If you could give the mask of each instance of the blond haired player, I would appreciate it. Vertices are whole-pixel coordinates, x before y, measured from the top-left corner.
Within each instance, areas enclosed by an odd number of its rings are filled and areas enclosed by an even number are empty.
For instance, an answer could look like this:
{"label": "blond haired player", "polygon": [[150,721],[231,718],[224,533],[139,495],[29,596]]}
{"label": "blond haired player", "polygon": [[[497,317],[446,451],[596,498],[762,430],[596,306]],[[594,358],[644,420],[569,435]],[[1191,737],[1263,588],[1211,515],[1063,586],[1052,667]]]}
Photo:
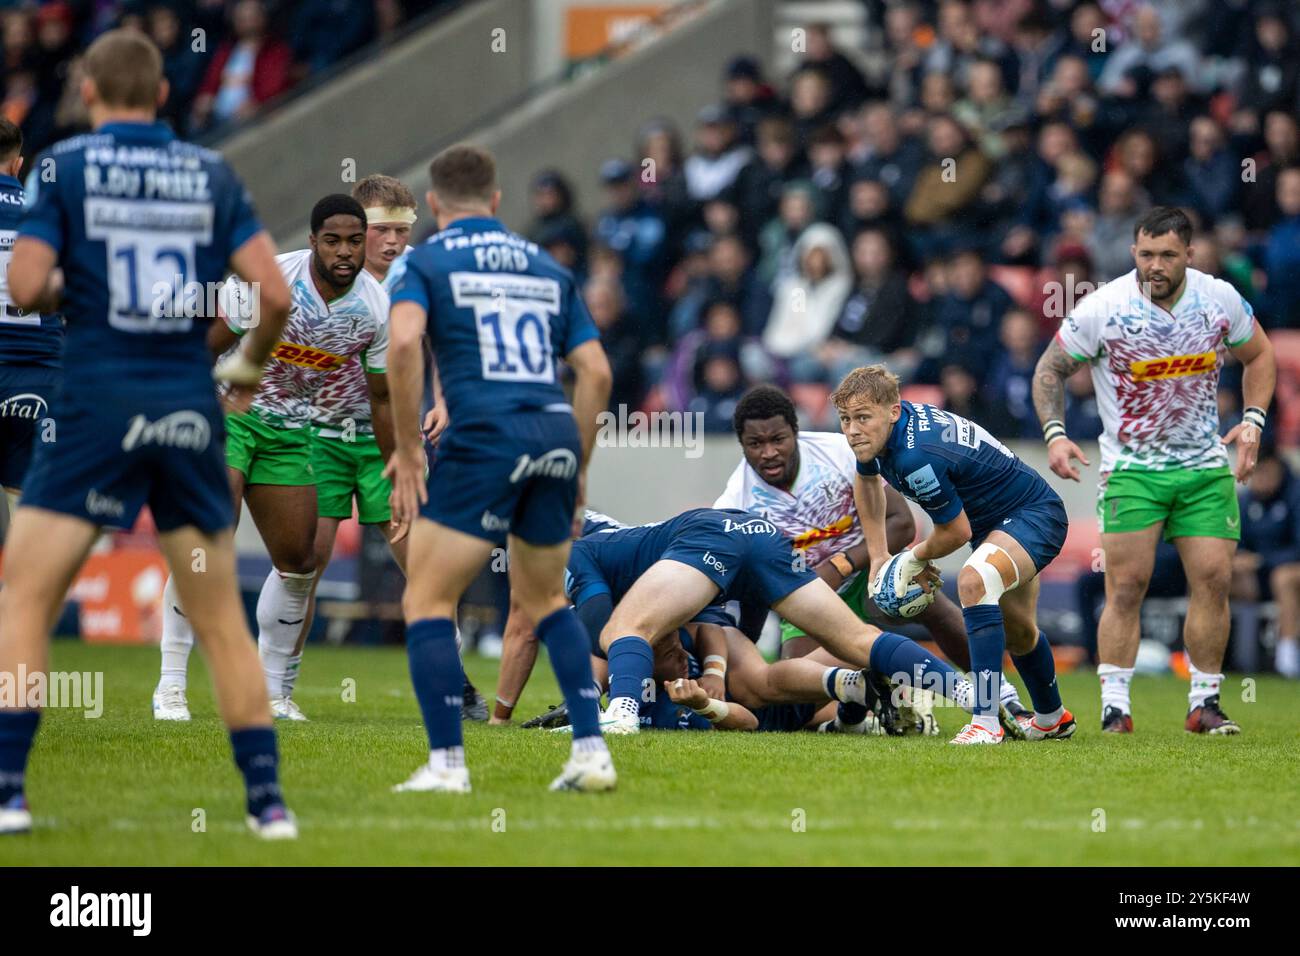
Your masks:
{"label": "blond haired player", "polygon": [[[1178,208],[1155,207],[1137,222],[1132,250],[1137,268],[1088,296],[1070,312],[1038,364],[1033,387],[1035,407],[1042,422],[1052,470],[1063,479],[1080,480],[1072,460],[1090,464],[1064,429],[1064,379],[1089,364],[1104,425],[1101,446],[1098,514],[1105,559],[1105,603],[1098,634],[1104,731],[1115,733],[1133,732],[1129,690],[1140,637],[1140,609],[1151,575],[1158,536],[1174,541],[1186,573],[1190,600],[1183,634],[1192,670],[1186,730],[1193,733],[1236,734],[1240,728],[1220,708],[1221,671],[1229,630],[1228,592],[1241,519],[1233,480],[1245,481],[1253,471],[1276,373],[1272,347],[1254,317],[1250,306],[1230,284],[1190,268],[1192,224]],[[1244,420],[1220,440],[1216,390],[1226,351],[1243,363]],[[1226,445],[1237,442],[1236,469],[1230,469]]]}

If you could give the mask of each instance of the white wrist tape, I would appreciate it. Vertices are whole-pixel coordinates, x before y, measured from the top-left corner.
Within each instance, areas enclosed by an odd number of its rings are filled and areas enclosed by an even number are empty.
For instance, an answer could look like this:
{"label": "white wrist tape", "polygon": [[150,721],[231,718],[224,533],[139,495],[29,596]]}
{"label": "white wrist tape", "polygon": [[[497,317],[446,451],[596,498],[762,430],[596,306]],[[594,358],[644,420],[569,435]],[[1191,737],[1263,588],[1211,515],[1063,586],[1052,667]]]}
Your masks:
{"label": "white wrist tape", "polygon": [[702,673],[705,675],[712,675],[725,678],[727,663],[727,659],[720,655],[713,654],[705,657],[703,662],[704,668]]}
{"label": "white wrist tape", "polygon": [[726,719],[729,713],[729,706],[726,702],[715,699],[710,699],[707,705],[703,708],[692,708],[693,712],[697,714],[705,717],[713,723],[716,723]]}
{"label": "white wrist tape", "polygon": [[240,386],[254,386],[259,383],[263,373],[263,367],[251,361],[245,354],[243,349],[239,348],[218,363],[213,370],[213,377],[218,381]]}

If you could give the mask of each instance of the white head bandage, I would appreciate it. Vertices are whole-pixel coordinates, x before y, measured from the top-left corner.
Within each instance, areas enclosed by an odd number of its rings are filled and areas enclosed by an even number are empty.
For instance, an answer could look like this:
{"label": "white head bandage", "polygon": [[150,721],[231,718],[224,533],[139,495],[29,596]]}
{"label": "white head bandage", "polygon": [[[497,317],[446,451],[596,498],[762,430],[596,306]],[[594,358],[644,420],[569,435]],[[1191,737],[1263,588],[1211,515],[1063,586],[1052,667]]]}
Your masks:
{"label": "white head bandage", "polygon": [[416,220],[416,214],[414,209],[410,207],[392,206],[388,207],[365,207],[367,225],[384,224],[413,224]]}

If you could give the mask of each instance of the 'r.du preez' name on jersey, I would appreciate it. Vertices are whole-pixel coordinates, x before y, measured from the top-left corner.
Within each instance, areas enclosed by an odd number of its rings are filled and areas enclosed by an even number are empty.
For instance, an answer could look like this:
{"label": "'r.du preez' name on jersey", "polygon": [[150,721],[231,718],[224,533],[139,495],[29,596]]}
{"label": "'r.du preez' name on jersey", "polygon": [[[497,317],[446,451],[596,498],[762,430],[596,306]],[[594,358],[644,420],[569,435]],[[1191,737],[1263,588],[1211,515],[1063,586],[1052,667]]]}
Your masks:
{"label": "'r.du preez' name on jersey", "polygon": [[966,419],[933,406],[902,401],[902,412],[878,457],[871,462],[858,464],[858,472],[867,476],[880,474],[906,497],[918,503],[937,525],[950,522],[964,509],[976,540],[1028,504],[1058,497],[1040,475],[1024,463],[981,426]]}
{"label": "'r.du preez' name on jersey", "polygon": [[598,338],[598,332],[570,274],[535,244],[509,231],[495,218],[475,217],[459,220],[406,255],[405,269],[392,291],[393,305],[410,300],[427,311],[427,326],[449,415],[453,423],[495,418],[512,412],[568,406],[556,369],[557,361],[588,340]]}
{"label": "'r.du preez' name on jersey", "polygon": [[15,178],[0,174],[0,364],[18,366],[59,368],[63,341],[63,321],[57,313],[44,314],[19,310],[9,296],[7,275],[14,242],[16,238],[25,203],[23,187]]}
{"label": "'r.du preez' name on jersey", "polygon": [[[177,140],[163,123],[108,123],[97,131],[60,142],[35,162],[26,186],[28,207],[18,232],[49,244],[57,254],[67,282],[62,306],[68,325],[63,357],[66,382],[102,390],[154,390],[169,385],[179,389],[211,389],[212,359],[204,341],[211,316],[183,314],[200,310],[207,301],[206,295],[189,296],[188,290],[214,288],[224,275],[232,253],[261,229],[245,189],[217,152]],[[179,298],[199,303],[199,309],[158,308]]]}

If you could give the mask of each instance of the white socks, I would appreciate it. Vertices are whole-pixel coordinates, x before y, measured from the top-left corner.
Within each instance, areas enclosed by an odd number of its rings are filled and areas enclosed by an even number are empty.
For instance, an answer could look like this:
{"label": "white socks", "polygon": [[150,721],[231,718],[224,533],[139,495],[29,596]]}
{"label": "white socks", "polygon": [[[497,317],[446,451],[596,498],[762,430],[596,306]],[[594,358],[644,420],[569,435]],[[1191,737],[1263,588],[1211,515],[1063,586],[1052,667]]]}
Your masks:
{"label": "white socks", "polygon": [[159,687],[177,686],[184,690],[187,686],[187,663],[194,644],[194,635],[190,623],[181,611],[178,593],[175,587],[173,578],[169,575],[163,592],[164,614],[161,647],[162,660]]}
{"label": "white socks", "polygon": [[269,696],[275,698],[283,696],[286,676],[303,625],[315,573],[282,572],[273,568],[264,583],[257,606],[258,644]]}
{"label": "white socks", "polygon": [[300,652],[291,655],[288,659],[282,689],[283,696],[287,698],[291,697],[299,674],[303,654]]}
{"label": "white socks", "polygon": [[1294,637],[1280,637],[1275,650],[1275,666],[1278,672],[1284,676],[1290,678],[1300,677],[1300,642]]}
{"label": "white socks", "polygon": [[588,754],[603,754],[608,753],[608,748],[600,734],[573,739],[571,747],[571,757]]}
{"label": "white socks", "polygon": [[1097,671],[1101,687],[1102,707],[1113,706],[1125,714],[1131,714],[1130,685],[1134,672],[1134,667],[1124,668],[1115,665],[1102,663],[1098,665]]}
{"label": "white socks", "polygon": [[462,745],[450,747],[433,749],[430,751],[429,764],[432,769],[439,770],[457,769],[465,767],[464,749]]}
{"label": "white socks", "polygon": [[1220,693],[1220,686],[1224,675],[1220,673],[1213,674],[1200,671],[1189,661],[1190,677],[1191,677],[1189,693],[1189,711],[1204,704],[1208,698],[1216,696]]}
{"label": "white socks", "polygon": [[865,705],[866,699],[866,683],[862,672],[840,667],[828,667],[824,673],[822,682],[831,697],[838,702]]}
{"label": "white socks", "polygon": [[1019,696],[1017,688],[1010,682],[1009,682],[1004,674],[1002,677],[999,697],[1000,703],[1004,706],[1008,706],[1013,703],[1019,704]]}

